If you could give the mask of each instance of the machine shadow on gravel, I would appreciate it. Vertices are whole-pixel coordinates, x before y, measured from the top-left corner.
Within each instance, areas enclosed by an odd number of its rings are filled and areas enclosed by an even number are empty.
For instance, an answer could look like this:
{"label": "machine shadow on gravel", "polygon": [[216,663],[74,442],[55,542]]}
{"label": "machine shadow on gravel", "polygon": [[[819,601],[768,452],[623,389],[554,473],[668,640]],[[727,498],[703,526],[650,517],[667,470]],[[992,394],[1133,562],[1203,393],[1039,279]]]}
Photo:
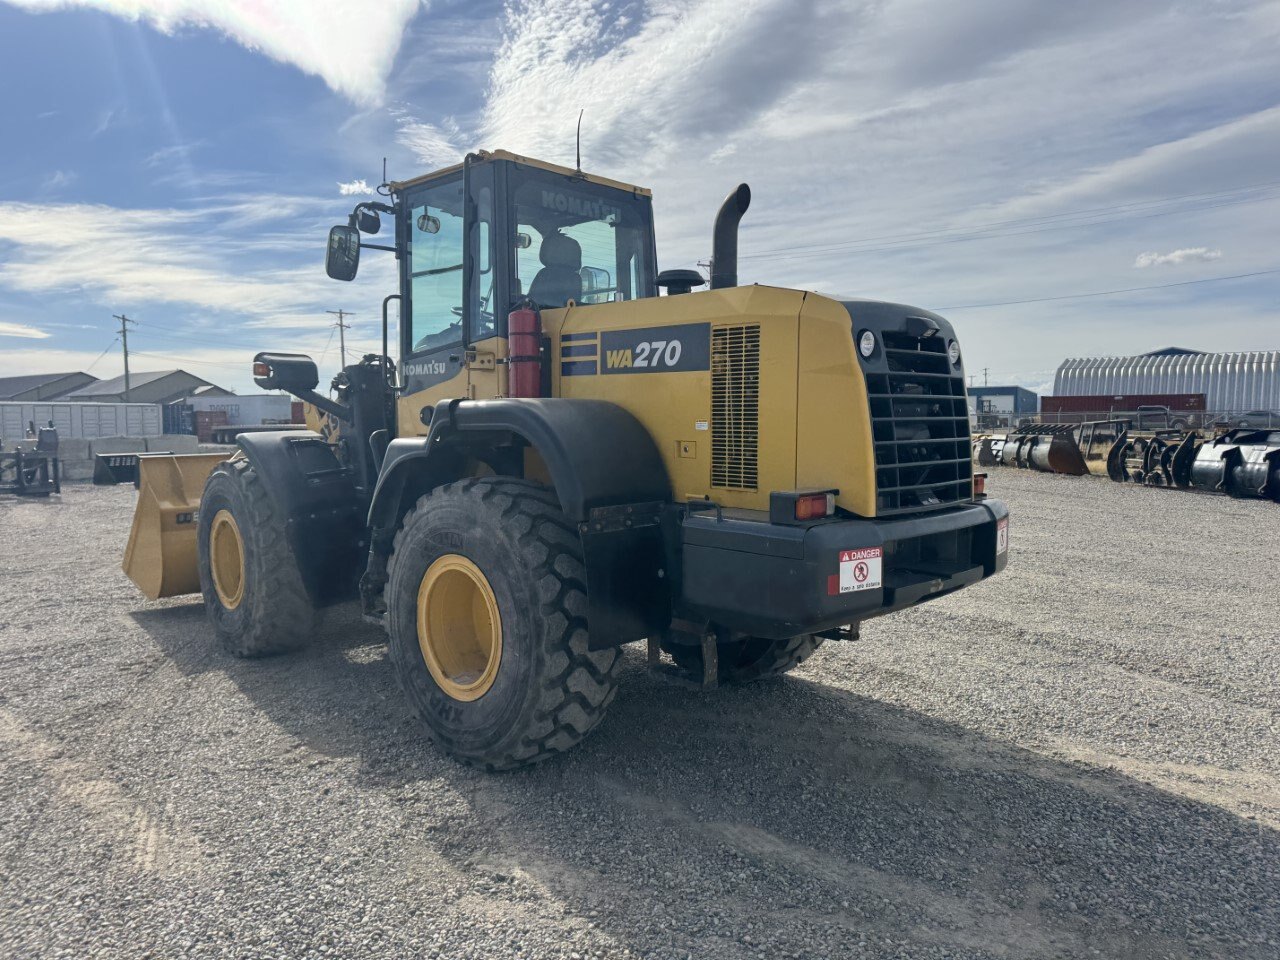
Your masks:
{"label": "machine shadow on gravel", "polygon": [[[1267,826],[1113,772],[1060,761],[800,676],[706,692],[679,686],[650,673],[631,652],[609,717],[578,751],[520,773],[487,776],[447,758],[426,740],[401,699],[381,635],[348,607],[331,611],[309,650],[254,662],[237,660],[219,650],[199,604],[135,611],[131,616],[186,675],[221,671],[275,724],[319,755],[359,759],[358,786],[398,793],[429,822],[440,789],[464,798],[469,815],[456,829],[395,828],[408,870],[415,850],[430,849],[466,872],[528,880],[644,955],[686,954],[693,944],[712,944],[732,956],[748,923],[778,951],[803,950],[798,938],[818,924],[840,945],[876,937],[979,956],[1272,957],[1280,938],[1280,910],[1275,895],[1280,835]],[[840,647],[814,657],[857,656],[856,649]]]}

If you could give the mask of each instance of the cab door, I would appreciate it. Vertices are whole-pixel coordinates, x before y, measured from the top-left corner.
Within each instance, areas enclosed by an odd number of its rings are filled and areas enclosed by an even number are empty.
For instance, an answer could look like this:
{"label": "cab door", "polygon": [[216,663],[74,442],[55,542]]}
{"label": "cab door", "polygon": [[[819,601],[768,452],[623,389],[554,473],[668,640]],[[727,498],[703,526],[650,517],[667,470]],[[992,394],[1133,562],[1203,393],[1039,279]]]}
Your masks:
{"label": "cab door", "polygon": [[407,214],[404,226],[406,255],[402,258],[401,381],[403,388],[398,411],[403,433],[427,433],[421,418],[421,409],[449,399],[499,396],[500,358],[505,357],[505,339],[500,340],[497,322],[505,284],[494,269],[494,224],[495,203],[492,168],[483,165],[464,174],[460,172],[407,191],[403,199]]}

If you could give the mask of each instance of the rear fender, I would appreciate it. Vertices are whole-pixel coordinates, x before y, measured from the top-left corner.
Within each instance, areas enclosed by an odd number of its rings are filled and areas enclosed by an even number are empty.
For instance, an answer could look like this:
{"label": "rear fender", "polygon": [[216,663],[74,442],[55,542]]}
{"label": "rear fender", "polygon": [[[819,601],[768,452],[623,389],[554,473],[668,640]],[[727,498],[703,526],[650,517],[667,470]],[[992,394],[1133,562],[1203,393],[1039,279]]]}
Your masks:
{"label": "rear fender", "polygon": [[450,402],[437,406],[427,438],[398,439],[389,444],[367,518],[372,544],[371,569],[391,551],[393,532],[416,498],[441,485],[473,475],[469,472],[478,458],[502,473],[523,475],[522,449],[526,444],[538,453],[565,515],[579,526],[587,568],[590,644],[595,650],[648,637],[668,624],[670,613],[669,576],[660,519],[661,505],[670,502],[670,484],[654,441],[635,417],[616,404],[593,400],[545,398]]}

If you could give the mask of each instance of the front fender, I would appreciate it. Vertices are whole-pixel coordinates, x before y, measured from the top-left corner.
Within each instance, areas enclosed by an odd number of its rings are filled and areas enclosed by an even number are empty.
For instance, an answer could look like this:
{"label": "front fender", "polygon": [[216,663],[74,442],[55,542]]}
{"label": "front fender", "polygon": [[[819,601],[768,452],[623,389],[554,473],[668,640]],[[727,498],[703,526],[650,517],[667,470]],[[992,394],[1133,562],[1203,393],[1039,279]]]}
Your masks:
{"label": "front fender", "polygon": [[365,558],[366,540],[361,506],[350,471],[340,464],[331,446],[318,434],[311,431],[269,431],[239,435],[237,442],[261,480],[285,526],[285,534],[309,597],[317,608],[355,597],[357,580]]}

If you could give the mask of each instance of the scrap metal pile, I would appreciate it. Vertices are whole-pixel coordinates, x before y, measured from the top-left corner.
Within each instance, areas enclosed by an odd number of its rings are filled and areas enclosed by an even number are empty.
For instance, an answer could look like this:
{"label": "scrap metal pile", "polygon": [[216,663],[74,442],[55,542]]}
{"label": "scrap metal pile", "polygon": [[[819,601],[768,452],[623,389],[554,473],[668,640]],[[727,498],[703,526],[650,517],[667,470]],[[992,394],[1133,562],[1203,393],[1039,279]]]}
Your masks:
{"label": "scrap metal pile", "polygon": [[1112,481],[1201,491],[1239,497],[1271,499],[1280,503],[1280,430],[1235,429],[1208,439],[1198,432],[1174,429],[1135,431],[1128,420],[1105,420],[1079,423],[1031,423],[1005,435],[978,435],[973,438],[973,460],[980,466],[1007,466],[1078,476],[1105,471]]}
{"label": "scrap metal pile", "polygon": [[1198,432],[1161,431],[1153,435],[1120,435],[1107,458],[1107,473],[1113,481],[1196,490],[1250,498],[1268,498],[1280,503],[1280,431],[1237,429],[1211,439],[1202,438]]}

